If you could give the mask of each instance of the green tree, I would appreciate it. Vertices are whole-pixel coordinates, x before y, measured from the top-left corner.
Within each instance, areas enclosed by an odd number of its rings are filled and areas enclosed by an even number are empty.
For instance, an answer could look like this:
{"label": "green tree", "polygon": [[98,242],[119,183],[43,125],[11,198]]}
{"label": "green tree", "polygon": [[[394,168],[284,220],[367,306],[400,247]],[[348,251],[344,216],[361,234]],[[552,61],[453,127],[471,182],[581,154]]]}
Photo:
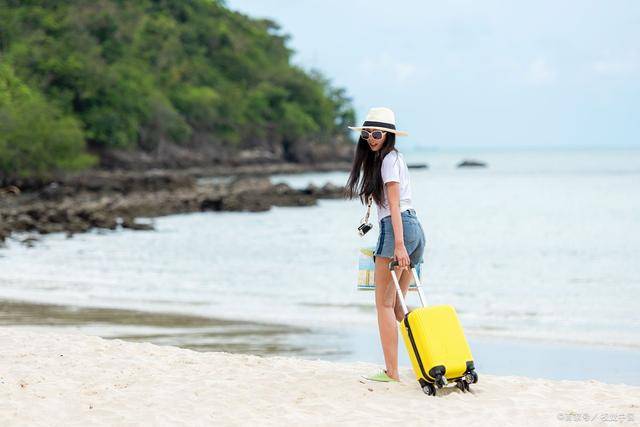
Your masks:
{"label": "green tree", "polygon": [[[228,9],[221,0],[141,0],[134,2],[115,0],[73,0],[62,2],[0,0],[0,61],[11,65],[16,75],[49,109],[48,117],[54,117],[61,123],[72,117],[90,148],[99,153],[112,149],[155,150],[161,143],[180,144],[194,147],[208,143],[232,151],[257,145],[292,152],[298,145],[327,144],[350,139],[346,125],[353,121],[353,109],[344,89],[336,88],[318,72],[308,72],[290,64],[292,51],[287,45],[288,36],[272,20],[254,19]],[[5,109],[16,110],[23,107],[7,105]],[[289,156],[293,160],[301,160],[300,156]]]}
{"label": "green tree", "polygon": [[43,176],[53,171],[82,169],[95,163],[95,158],[85,153],[83,133],[79,123],[74,117],[62,114],[60,110],[50,104],[36,91],[30,88],[16,77],[8,64],[0,64],[0,177]]}

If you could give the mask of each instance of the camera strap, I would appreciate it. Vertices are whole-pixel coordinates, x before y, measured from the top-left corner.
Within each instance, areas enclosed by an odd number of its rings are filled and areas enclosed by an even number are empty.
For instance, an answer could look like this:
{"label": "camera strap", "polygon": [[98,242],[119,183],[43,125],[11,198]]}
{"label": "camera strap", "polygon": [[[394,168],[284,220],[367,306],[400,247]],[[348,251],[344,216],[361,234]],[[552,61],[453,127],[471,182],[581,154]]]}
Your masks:
{"label": "camera strap", "polygon": [[371,194],[368,198],[367,208],[365,216],[361,219],[361,224],[365,224],[369,222],[369,218],[371,210],[372,200],[373,200]]}

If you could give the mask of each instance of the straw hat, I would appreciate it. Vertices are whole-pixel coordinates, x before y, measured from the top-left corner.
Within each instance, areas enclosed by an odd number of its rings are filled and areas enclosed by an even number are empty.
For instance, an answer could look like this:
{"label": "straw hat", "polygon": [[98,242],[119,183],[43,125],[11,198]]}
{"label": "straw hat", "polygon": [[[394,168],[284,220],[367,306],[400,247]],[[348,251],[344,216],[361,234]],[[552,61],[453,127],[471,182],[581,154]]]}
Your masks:
{"label": "straw hat", "polygon": [[350,129],[359,131],[363,129],[376,129],[391,132],[399,136],[407,136],[408,132],[396,130],[395,121],[395,114],[391,109],[384,107],[374,107],[369,110],[365,120],[361,127],[355,127],[349,126]]}

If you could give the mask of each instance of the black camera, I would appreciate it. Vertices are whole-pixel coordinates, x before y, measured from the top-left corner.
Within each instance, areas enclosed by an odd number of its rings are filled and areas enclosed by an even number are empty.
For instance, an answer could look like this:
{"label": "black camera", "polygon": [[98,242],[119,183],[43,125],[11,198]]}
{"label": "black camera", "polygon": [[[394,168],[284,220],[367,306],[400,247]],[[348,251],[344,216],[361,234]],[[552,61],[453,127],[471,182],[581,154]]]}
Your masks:
{"label": "black camera", "polygon": [[373,226],[371,223],[362,223],[357,229],[360,236],[363,236],[374,227]]}

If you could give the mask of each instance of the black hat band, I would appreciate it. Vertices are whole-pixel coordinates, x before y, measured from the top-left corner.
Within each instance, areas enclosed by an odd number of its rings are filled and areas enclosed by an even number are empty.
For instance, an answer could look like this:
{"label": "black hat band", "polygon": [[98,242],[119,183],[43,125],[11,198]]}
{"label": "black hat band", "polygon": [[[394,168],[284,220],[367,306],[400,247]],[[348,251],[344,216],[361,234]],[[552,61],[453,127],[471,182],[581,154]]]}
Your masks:
{"label": "black hat band", "polygon": [[381,127],[396,130],[396,128],[394,124],[384,123],[386,122],[369,121],[365,121],[361,127]]}

